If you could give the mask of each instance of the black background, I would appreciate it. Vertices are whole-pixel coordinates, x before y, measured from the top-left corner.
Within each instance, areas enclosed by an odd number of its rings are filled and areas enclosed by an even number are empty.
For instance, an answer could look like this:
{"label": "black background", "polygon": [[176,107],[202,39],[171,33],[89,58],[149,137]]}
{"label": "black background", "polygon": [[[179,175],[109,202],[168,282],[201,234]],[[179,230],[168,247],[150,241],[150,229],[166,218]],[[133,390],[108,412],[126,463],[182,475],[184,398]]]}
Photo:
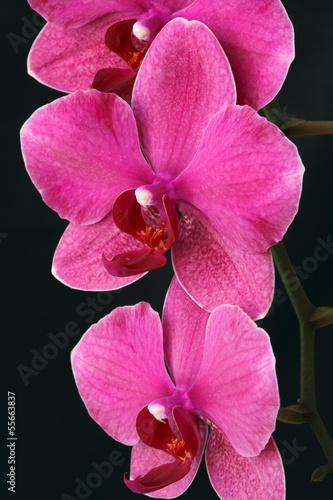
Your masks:
{"label": "black background", "polygon": [[[75,387],[69,360],[70,351],[88,327],[115,307],[146,300],[160,313],[172,271],[170,265],[147,276],[119,292],[106,295],[72,290],[59,283],[50,273],[53,252],[67,223],[45,205],[25,172],[19,144],[19,128],[36,108],[59,97],[60,93],[43,86],[26,74],[26,58],[36,33],[33,26],[37,18],[24,0],[6,0],[1,2],[1,47],[3,52],[1,69],[2,159],[1,172],[5,178],[1,183],[0,257],[1,261],[1,338],[6,348],[1,350],[4,386],[1,403],[3,420],[1,433],[6,462],[2,462],[1,487],[5,497],[21,500],[60,500],[65,493],[76,498],[77,477],[85,482],[94,469],[93,464],[108,460],[111,451],[116,450],[124,459],[102,483],[85,496],[93,500],[136,498],[124,485],[121,477],[129,468],[130,449],[112,440],[88,415]],[[331,0],[285,0],[284,4],[295,26],[297,55],[277,100],[288,115],[315,120],[333,120],[332,90],[333,86],[333,9]],[[315,265],[316,269],[308,273],[304,267],[318,245],[317,238],[327,239],[333,232],[332,188],[333,184],[332,138],[328,136],[296,139],[306,170],[300,210],[285,239],[292,261],[303,268],[303,285],[315,305],[333,305],[333,256]],[[306,426],[294,426],[278,423],[275,439],[284,457],[287,486],[287,500],[312,499],[328,500],[333,497],[333,475],[322,483],[310,483],[311,472],[326,461],[310,429]],[[282,405],[295,404],[299,394],[299,346],[297,321],[288,300],[281,299],[262,326],[269,332],[276,355]],[[333,434],[333,326],[318,331],[316,342],[316,379],[319,410],[329,431]],[[62,332],[71,321],[81,330],[43,369],[28,377],[26,386],[17,368],[20,364],[31,368],[32,348],[41,353],[47,344],[52,343],[47,334]],[[16,494],[8,493],[5,476],[8,472],[6,441],[7,390],[16,393],[17,427],[16,458]],[[218,498],[210,485],[203,463],[199,473],[184,498]],[[11,33],[23,37],[23,41],[14,47]],[[94,301],[100,311],[94,311],[88,301]],[[276,288],[284,290],[278,278]],[[298,446],[293,455],[288,448]],[[27,19],[33,25],[28,30]]]}

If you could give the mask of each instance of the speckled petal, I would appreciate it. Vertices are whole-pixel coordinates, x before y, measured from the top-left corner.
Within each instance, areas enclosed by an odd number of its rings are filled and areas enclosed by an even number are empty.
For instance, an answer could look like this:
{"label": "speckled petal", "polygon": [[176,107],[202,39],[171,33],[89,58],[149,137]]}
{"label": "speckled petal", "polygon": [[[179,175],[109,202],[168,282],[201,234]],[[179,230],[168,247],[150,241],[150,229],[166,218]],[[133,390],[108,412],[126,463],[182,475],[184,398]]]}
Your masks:
{"label": "speckled petal", "polygon": [[182,214],[178,239],[172,250],[172,258],[176,276],[186,291],[198,305],[210,311],[219,305],[227,303],[240,306],[253,319],[258,319],[265,316],[272,302],[274,289],[274,268],[270,251],[260,254],[244,254],[226,244],[223,235],[217,234],[205,220],[204,215],[183,203],[178,207]]}
{"label": "speckled petal", "polygon": [[273,438],[271,438],[263,451],[257,457],[245,458],[238,454],[227,439],[223,434],[215,430],[211,432],[208,441],[206,453],[206,460],[207,470],[213,487],[219,497],[224,500],[234,499],[239,500],[285,500],[285,488],[284,473],[281,459]]}

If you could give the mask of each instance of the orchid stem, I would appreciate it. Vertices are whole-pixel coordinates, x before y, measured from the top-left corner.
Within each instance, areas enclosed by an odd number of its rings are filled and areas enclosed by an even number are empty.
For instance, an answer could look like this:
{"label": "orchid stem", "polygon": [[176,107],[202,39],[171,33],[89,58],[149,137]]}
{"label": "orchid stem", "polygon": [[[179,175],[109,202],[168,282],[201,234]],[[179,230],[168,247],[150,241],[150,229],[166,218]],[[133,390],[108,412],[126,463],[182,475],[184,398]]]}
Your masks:
{"label": "orchid stem", "polygon": [[333,134],[333,121],[304,121],[300,123],[285,130],[285,134],[288,138],[292,138],[309,136],[322,135]]}
{"label": "orchid stem", "polygon": [[315,435],[326,457],[329,467],[333,472],[333,442],[318,412],[316,403],[315,380],[315,362],[314,358],[315,338],[315,329],[314,322],[309,319],[317,308],[312,305],[307,296],[293,267],[283,242],[281,242],[272,248],[272,252],[275,264],[280,275],[285,288],[294,309],[300,325],[301,368],[300,379],[300,397],[298,404],[303,408],[307,410],[306,419]]}

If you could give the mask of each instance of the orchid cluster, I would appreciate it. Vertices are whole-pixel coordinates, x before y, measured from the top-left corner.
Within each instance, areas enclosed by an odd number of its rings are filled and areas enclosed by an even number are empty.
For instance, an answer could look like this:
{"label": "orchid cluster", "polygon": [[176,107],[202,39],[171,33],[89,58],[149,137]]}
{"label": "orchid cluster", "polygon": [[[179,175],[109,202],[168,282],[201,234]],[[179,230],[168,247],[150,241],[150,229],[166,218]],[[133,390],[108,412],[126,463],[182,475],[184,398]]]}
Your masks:
{"label": "orchid cluster", "polygon": [[116,290],[165,265],[170,248],[174,275],[166,297],[162,321],[148,303],[120,307],[91,327],[72,352],[72,365],[77,387],[91,417],[113,438],[132,447],[130,474],[123,479],[130,490],[159,498],[173,498],[182,494],[193,481],[204,453],[210,481],[219,499],[284,500],[285,490],[282,462],[272,436],[280,406],[274,358],[268,335],[253,322],[265,316],[273,300],[274,272],[271,248],[282,240],[298,209],[304,169],[296,147],[277,125],[257,113],[263,106],[267,110],[283,83],[294,56],[293,28],[280,0],[209,0],[29,0],[30,5],[48,21],[29,52],[29,73],[43,83],[69,94],[35,111],[21,130],[22,149],[27,171],[46,204],[70,222],[54,254],[52,272],[57,279],[72,288],[97,291]]}

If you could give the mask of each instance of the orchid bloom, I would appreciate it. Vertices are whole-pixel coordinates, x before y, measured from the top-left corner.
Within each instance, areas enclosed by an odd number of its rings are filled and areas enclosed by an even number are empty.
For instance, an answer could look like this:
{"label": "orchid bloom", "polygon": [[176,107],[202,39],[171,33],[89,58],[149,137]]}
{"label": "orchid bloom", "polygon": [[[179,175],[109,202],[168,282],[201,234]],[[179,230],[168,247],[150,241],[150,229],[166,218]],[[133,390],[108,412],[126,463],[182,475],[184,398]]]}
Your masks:
{"label": "orchid bloom", "polygon": [[137,71],[150,44],[163,26],[175,17],[201,21],[211,29],[221,44],[230,62],[237,85],[238,104],[247,104],[257,110],[272,100],[282,85],[294,54],[293,28],[280,0],[258,0],[251,2],[247,0],[88,0],[81,2],[70,0],[29,0],[31,7],[38,11],[48,22],[33,45],[29,58],[28,65],[30,74],[45,84],[66,92],[93,87],[103,91],[112,91],[129,100]]}
{"label": "orchid bloom", "polygon": [[[160,498],[173,498],[184,492],[192,482],[200,464],[207,438],[207,423],[210,429],[206,452],[206,464],[211,483],[220,498],[233,498],[240,500],[284,500],[284,477],[280,457],[271,435],[274,429],[279,403],[277,383],[274,366],[275,362],[268,335],[261,329],[237,306],[222,305],[209,314],[194,303],[174,278],[167,295],[163,317],[163,330],[158,314],[146,303],[118,308],[90,328],[72,352],[72,365],[78,389],[90,415],[110,435],[116,440],[132,447],[130,479],[125,477],[126,484],[132,491]],[[172,378],[168,376],[163,357],[163,343],[165,360]]]}
{"label": "orchid bloom", "polygon": [[[274,285],[273,265],[269,247],[281,240],[298,207],[303,169],[296,147],[286,139],[279,129],[248,107],[236,105],[234,82],[228,61],[214,36],[202,23],[177,19],[167,24],[156,38],[140,69],[134,89],[132,108],[117,96],[92,90],[73,93],[37,110],[24,126],[22,132],[22,146],[28,172],[46,203],[63,217],[71,221],[55,253],[53,271],[58,279],[74,288],[89,290],[110,290],[119,288],[139,278],[144,272],[164,266],[166,260],[164,254],[171,246],[174,270],[183,287],[198,304],[210,311],[222,303],[239,304],[254,320],[264,316],[271,303]],[[177,211],[182,214],[179,224]]]}

